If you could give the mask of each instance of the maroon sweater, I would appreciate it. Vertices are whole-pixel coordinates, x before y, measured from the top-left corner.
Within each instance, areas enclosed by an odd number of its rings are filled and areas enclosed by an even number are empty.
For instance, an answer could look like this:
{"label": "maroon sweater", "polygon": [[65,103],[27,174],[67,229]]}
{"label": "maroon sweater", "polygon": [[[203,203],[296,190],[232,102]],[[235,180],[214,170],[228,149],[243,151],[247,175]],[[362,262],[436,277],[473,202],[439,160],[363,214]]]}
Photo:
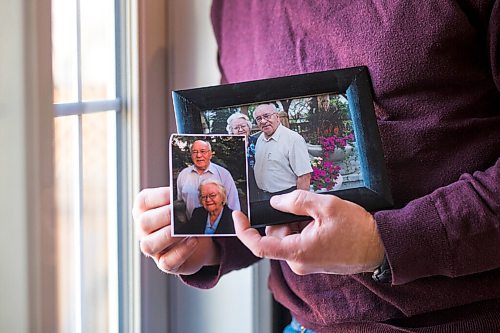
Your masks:
{"label": "maroon sweater", "polygon": [[[500,1],[490,0],[386,1],[338,0],[286,0],[213,0],[212,18],[219,49],[219,62],[224,82],[236,82],[363,65],[368,67],[373,83],[375,107],[396,208],[374,213],[393,273],[393,285],[382,285],[372,281],[370,274],[343,276],[323,274],[295,275],[284,262],[273,261],[269,284],[275,299],[291,310],[292,314],[306,327],[321,332],[396,332],[398,327],[420,332],[500,332],[500,32]],[[220,267],[205,268],[196,274],[182,277],[189,285],[210,289],[227,272],[248,266],[258,260],[235,238],[218,238],[222,253]]]}

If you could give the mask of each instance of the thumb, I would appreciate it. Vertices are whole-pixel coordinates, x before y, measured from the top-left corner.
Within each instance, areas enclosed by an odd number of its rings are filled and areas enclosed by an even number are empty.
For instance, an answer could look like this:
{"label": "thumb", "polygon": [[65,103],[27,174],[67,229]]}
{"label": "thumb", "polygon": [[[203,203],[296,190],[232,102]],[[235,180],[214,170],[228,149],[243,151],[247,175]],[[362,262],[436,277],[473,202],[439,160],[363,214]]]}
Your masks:
{"label": "thumb", "polygon": [[327,200],[331,200],[335,196],[328,196],[328,198],[324,195],[317,194],[312,192],[301,190],[296,190],[286,194],[273,196],[270,200],[271,207],[284,212],[312,217],[313,219],[318,216],[318,211],[325,205]]}
{"label": "thumb", "polygon": [[248,220],[244,214],[238,211],[233,211],[233,217],[236,234],[239,239],[247,248],[251,250],[254,255],[258,257],[263,257],[280,260],[286,260],[291,257],[294,257],[295,253],[299,252],[301,248],[300,243],[300,235],[292,235],[288,236],[283,239],[271,236],[261,236],[257,229],[250,227]]}
{"label": "thumb", "polygon": [[248,219],[245,214],[244,214],[240,211],[235,210],[232,214],[235,229],[236,233],[240,233],[250,228],[250,223]]}

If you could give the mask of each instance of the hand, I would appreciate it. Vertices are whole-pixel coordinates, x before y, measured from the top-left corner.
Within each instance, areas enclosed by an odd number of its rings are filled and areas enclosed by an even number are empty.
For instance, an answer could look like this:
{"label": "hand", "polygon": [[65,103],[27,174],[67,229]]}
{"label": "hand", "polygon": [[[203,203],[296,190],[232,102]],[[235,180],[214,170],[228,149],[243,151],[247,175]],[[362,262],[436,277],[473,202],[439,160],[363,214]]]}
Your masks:
{"label": "hand", "polygon": [[219,252],[217,247],[211,238],[191,237],[171,237],[171,221],[170,188],[166,187],[159,188],[145,189],[139,193],[135,200],[133,207],[133,215],[140,241],[140,247],[143,254],[153,258],[159,269],[167,273],[188,275],[193,274],[206,265],[214,265],[219,263]]}
{"label": "hand", "polygon": [[306,223],[296,223],[272,226],[266,227],[266,236],[261,236],[256,229],[250,227],[248,220],[241,212],[233,212],[237,237],[257,256],[286,261],[292,270],[297,274],[302,275],[316,273],[353,274],[364,272],[373,272],[381,263],[383,259],[384,249],[374,220],[371,214],[358,205],[331,195],[322,195],[300,190],[286,194],[272,197],[270,203],[276,209],[294,214],[310,216],[313,220]]}

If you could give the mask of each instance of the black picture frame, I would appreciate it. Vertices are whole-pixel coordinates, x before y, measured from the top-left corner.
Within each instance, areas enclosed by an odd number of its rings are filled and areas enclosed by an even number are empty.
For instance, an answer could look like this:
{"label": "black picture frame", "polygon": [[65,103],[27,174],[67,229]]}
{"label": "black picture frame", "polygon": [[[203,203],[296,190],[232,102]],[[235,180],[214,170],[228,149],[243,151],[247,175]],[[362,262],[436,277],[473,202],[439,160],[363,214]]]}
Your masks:
{"label": "black picture frame", "polygon": [[[347,98],[348,108],[356,145],[360,174],[359,186],[331,191],[325,191],[320,194],[331,194],[360,205],[370,212],[393,207],[393,201],[386,171],[383,151],[374,110],[371,83],[367,66],[355,67],[297,75],[200,88],[172,91],[178,134],[203,134],[202,113],[226,108],[277,101],[338,94]],[[268,200],[257,201],[250,204],[250,218],[252,226],[257,227],[268,225],[301,221],[307,218],[274,210],[270,205]]]}

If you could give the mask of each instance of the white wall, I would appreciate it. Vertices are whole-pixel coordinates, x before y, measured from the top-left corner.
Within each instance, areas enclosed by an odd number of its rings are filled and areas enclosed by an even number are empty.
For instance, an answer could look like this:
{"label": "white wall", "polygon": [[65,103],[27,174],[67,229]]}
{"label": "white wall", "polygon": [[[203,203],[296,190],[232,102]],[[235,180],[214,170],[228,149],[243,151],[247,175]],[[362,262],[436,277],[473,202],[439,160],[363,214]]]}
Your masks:
{"label": "white wall", "polygon": [[2,215],[0,221],[0,332],[45,332],[54,331],[53,304],[53,250],[50,245],[53,194],[52,173],[52,111],[50,37],[50,0],[33,1],[0,1],[0,38],[2,45],[0,52],[0,209]]}
{"label": "white wall", "polygon": [[211,0],[171,0],[169,3],[169,22],[168,26],[169,48],[168,52],[169,62],[169,77],[172,89],[184,89],[219,84],[220,79],[220,75],[217,63],[217,47],[210,21],[210,14]]}
{"label": "white wall", "polygon": [[23,61],[23,30],[19,28],[22,12],[22,2],[16,1],[7,1],[0,4],[0,38],[5,43],[0,52],[0,152],[1,159],[0,168],[0,208],[2,212],[0,239],[0,312],[0,332],[28,332],[28,323],[24,320],[17,319],[28,319],[28,290],[26,290],[28,273],[26,230],[26,215],[23,202],[26,198],[25,188],[24,125],[24,115],[22,111],[23,103],[23,82],[22,78],[24,74]]}

